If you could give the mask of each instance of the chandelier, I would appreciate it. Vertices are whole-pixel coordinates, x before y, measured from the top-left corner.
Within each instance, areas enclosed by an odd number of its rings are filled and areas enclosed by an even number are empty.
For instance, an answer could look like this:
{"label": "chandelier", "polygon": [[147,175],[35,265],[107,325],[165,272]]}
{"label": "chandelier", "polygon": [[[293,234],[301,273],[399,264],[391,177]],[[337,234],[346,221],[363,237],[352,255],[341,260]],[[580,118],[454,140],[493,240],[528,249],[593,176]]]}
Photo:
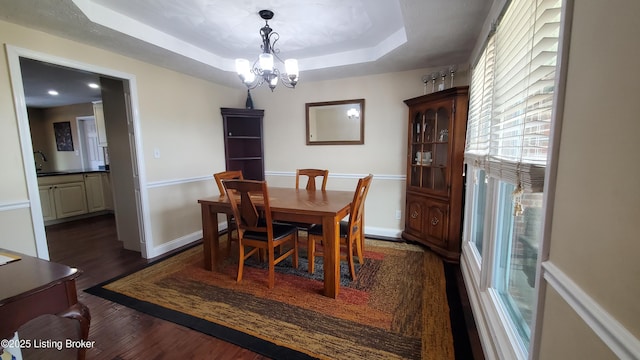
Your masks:
{"label": "chandelier", "polygon": [[[286,87],[294,88],[298,81],[298,63],[296,59],[288,59],[284,61],[278,56],[280,50],[274,47],[279,38],[279,34],[271,29],[268,24],[268,20],[272,20],[274,13],[270,10],[261,10],[259,13],[260,17],[265,20],[265,26],[260,29],[260,33],[262,40],[261,48],[262,52],[252,65],[247,59],[235,59],[236,70],[243,83],[250,89],[256,88],[266,82],[272,92],[277,85],[279,78]],[[283,74],[275,65],[274,58],[285,66],[285,71]]]}

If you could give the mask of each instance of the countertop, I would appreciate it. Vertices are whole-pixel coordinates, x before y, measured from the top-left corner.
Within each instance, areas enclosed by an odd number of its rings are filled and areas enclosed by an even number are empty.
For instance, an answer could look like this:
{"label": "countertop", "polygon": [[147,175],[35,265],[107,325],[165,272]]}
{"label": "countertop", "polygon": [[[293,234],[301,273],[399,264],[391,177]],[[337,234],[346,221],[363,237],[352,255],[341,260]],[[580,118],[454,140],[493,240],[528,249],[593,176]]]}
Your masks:
{"label": "countertop", "polygon": [[37,173],[37,177],[46,177],[51,176],[68,175],[76,174],[93,173],[107,173],[110,171],[107,169],[69,169],[71,170],[55,171],[38,171]]}

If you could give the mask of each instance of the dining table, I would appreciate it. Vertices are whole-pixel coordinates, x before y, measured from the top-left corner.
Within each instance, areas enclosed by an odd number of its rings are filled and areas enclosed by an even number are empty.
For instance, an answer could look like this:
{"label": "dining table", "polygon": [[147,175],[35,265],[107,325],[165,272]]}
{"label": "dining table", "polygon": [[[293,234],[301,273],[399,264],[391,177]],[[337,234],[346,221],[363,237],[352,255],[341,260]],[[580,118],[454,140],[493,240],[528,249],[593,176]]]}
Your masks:
{"label": "dining table", "polygon": [[[338,298],[340,284],[340,229],[339,222],[349,214],[354,194],[352,191],[330,190],[312,190],[288,188],[268,187],[269,203],[274,221],[316,224],[322,224],[323,228],[324,295],[333,298]],[[218,214],[231,214],[232,210],[229,201],[225,195],[221,195],[197,200],[201,207],[203,232],[204,268],[211,271],[219,271],[223,253],[219,246],[219,239]]]}

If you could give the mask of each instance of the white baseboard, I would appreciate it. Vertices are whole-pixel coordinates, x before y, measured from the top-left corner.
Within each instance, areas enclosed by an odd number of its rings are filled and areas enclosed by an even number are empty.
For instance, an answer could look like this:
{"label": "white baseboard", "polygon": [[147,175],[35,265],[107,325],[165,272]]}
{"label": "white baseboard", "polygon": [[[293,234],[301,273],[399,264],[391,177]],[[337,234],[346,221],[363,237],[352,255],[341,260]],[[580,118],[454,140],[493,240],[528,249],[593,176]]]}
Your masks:
{"label": "white baseboard", "polygon": [[[147,256],[149,258],[153,258],[162,255],[179,248],[185,246],[202,239],[203,235],[202,230],[197,231],[154,247],[152,249],[150,253],[148,251]],[[218,223],[219,231],[223,231],[227,229],[227,225],[225,221],[224,223]]]}
{"label": "white baseboard", "polygon": [[365,234],[367,235],[384,237],[389,238],[393,238],[400,239],[401,237],[402,229],[381,228],[365,226]]}
{"label": "white baseboard", "polygon": [[[148,253],[148,258],[156,257],[167,253],[176,249],[190,244],[203,238],[201,229],[200,230],[162,244],[158,246],[153,247],[151,253]],[[366,227],[365,228],[365,234],[373,236],[378,236],[388,238],[400,238],[401,230],[397,229]],[[219,231],[223,231],[227,229],[227,224],[224,222],[218,224]]]}

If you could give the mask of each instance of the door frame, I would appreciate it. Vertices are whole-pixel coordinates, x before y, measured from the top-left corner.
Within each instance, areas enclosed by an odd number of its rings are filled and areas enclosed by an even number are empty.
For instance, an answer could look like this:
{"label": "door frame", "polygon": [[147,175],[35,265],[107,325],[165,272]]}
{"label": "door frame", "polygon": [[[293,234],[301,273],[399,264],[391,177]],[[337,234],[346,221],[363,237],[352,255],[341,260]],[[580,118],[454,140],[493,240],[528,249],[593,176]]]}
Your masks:
{"label": "door frame", "polygon": [[140,201],[136,201],[136,205],[138,217],[141,254],[143,258],[148,258],[148,254],[152,254],[150,217],[147,187],[140,184],[146,184],[146,178],[144,162],[140,123],[138,108],[137,84],[135,75],[99,66],[18,47],[13,45],[5,44],[18,127],[24,168],[36,246],[37,257],[49,260],[49,254],[38,188],[36,171],[33,165],[34,161],[33,148],[22,79],[22,73],[19,59],[22,57],[50,63],[120,79],[128,83],[130,94],[130,103],[135,145],[130,146],[139,181],[135,187],[140,189]]}
{"label": "door frame", "polygon": [[95,116],[76,116],[76,125],[78,142],[78,146],[81,150],[80,153],[80,158],[83,168],[86,164],[86,155],[83,150],[87,150],[86,149],[85,135],[85,130],[83,129],[84,125],[84,121],[93,120],[95,124]]}

